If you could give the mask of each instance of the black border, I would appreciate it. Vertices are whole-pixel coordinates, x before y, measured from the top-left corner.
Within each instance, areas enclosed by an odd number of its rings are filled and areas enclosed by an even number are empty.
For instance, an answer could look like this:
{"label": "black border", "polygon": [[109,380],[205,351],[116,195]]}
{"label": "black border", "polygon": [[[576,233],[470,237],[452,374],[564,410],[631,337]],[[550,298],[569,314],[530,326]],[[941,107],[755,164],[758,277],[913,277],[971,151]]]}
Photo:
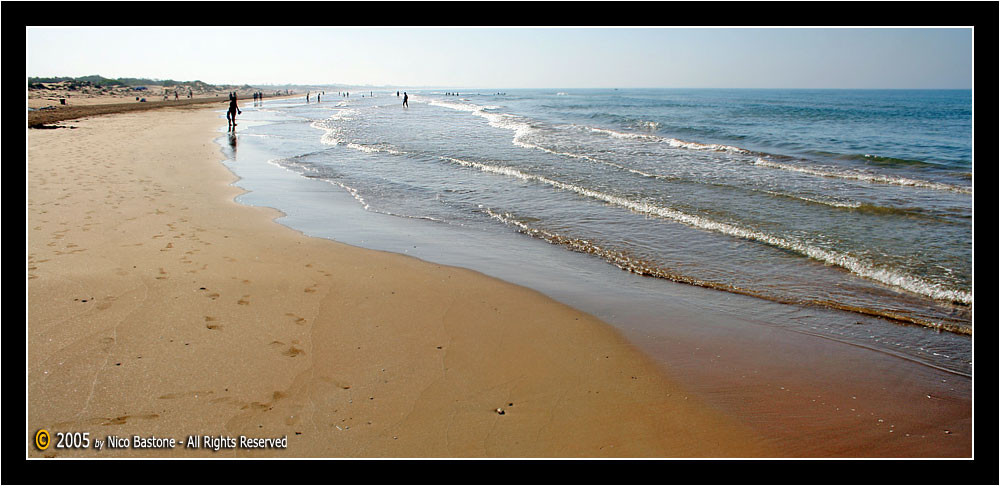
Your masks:
{"label": "black border", "polygon": [[[0,4],[7,56],[25,40],[27,26],[121,25],[126,26],[443,26],[648,26],[681,27],[717,26],[804,27],[845,26],[970,26],[974,28],[976,133],[981,157],[976,171],[982,187],[993,187],[997,138],[997,21],[1000,5],[997,1],[953,2],[652,2],[559,1],[555,2],[302,2],[238,1],[214,2],[24,2],[7,0]],[[180,460],[26,460],[20,444],[15,449],[8,435],[8,453],[0,455],[6,467],[5,484],[663,484],[998,484],[994,413],[997,408],[996,319],[980,313],[975,381],[974,459],[944,460],[836,460],[832,459],[776,460],[404,460]],[[990,267],[997,255],[992,246],[994,199],[990,197],[987,205],[979,204],[980,237],[991,244],[976,255]],[[7,424],[22,424],[26,414],[19,399],[9,395],[4,412]],[[3,119],[13,127],[14,110],[23,121],[23,106],[7,102]],[[25,377],[17,366],[7,366],[5,376],[19,388]],[[16,347],[24,352],[21,339],[7,339],[8,357]],[[9,143],[4,151],[13,161],[15,147]],[[11,320],[4,333],[13,338]],[[108,18],[109,11],[123,12]]]}

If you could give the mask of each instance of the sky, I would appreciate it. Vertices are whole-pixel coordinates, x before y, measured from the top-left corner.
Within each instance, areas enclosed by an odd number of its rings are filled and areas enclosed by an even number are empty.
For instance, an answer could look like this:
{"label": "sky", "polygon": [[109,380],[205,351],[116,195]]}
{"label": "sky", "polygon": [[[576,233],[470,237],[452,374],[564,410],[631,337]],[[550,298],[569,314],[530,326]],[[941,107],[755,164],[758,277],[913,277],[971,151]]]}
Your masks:
{"label": "sky", "polygon": [[279,84],[510,89],[527,88],[826,88],[853,89],[972,89],[972,28],[454,28],[377,28],[296,27],[292,28],[196,27],[115,27],[85,28],[28,26],[26,30],[26,68],[28,76],[80,76],[98,74],[108,78],[139,77],[185,81],[199,80],[213,84]]}

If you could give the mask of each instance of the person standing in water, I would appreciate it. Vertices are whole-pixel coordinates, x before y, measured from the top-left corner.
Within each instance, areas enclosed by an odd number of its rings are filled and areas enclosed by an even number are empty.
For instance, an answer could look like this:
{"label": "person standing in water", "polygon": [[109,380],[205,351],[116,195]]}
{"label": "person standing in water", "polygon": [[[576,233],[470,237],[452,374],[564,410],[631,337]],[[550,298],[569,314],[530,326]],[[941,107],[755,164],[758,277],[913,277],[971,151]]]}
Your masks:
{"label": "person standing in water", "polygon": [[230,124],[230,130],[235,129],[236,123],[236,117],[237,113],[241,114],[237,104],[237,97],[235,93],[230,94],[230,102],[229,109],[227,113],[227,119]]}
{"label": "person standing in water", "polygon": [[405,91],[403,94],[403,104],[402,102],[403,107],[408,107],[408,97]]}

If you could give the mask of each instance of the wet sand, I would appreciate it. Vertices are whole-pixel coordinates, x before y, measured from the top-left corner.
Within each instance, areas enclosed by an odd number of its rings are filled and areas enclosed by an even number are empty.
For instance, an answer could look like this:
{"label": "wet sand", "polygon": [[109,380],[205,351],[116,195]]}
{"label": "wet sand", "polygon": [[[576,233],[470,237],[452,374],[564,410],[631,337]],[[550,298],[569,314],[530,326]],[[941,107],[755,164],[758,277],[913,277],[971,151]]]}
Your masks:
{"label": "wet sand", "polygon": [[[278,211],[236,204],[235,177],[222,165],[216,138],[225,121],[217,110],[158,110],[152,127],[148,113],[125,113],[72,121],[74,129],[28,130],[28,223],[27,424],[29,431],[80,432],[103,442],[109,435],[172,438],[180,442],[174,449],[38,449],[29,444],[27,457],[773,457],[787,455],[739,417],[727,415],[667,377],[662,367],[609,325],[533,291],[467,270],[437,265],[401,255],[371,251],[306,236],[274,222]],[[188,436],[240,437],[287,438],[287,448],[209,450],[182,447]]]}

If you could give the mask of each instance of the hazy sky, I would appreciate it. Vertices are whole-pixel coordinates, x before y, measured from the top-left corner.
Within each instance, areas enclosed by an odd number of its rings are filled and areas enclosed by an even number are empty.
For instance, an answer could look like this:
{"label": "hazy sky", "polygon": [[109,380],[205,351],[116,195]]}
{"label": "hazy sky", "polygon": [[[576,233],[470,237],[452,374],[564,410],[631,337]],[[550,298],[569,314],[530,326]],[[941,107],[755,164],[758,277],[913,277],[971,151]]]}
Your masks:
{"label": "hazy sky", "polygon": [[503,88],[608,88],[612,87],[743,88],[972,88],[972,31],[967,28],[902,29],[680,28],[268,28],[149,27],[59,28],[27,27],[27,75],[32,76],[77,76],[97,74],[107,77],[143,77],[187,81],[196,79],[215,84],[320,84]]}

